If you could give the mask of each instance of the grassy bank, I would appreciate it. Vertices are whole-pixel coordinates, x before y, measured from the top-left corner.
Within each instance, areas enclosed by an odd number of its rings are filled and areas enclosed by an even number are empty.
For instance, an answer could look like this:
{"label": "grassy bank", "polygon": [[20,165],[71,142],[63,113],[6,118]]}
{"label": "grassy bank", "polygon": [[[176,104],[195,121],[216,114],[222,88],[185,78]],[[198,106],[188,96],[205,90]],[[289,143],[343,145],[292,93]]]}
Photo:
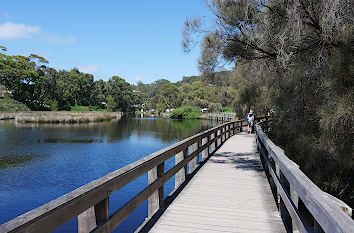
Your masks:
{"label": "grassy bank", "polygon": [[119,119],[124,114],[120,112],[69,112],[63,111],[57,112],[47,111],[49,112],[43,111],[36,111],[30,112],[8,113],[4,112],[0,113],[0,120],[2,116],[12,116],[17,122],[30,123],[78,123],[93,122],[108,121],[114,119]]}

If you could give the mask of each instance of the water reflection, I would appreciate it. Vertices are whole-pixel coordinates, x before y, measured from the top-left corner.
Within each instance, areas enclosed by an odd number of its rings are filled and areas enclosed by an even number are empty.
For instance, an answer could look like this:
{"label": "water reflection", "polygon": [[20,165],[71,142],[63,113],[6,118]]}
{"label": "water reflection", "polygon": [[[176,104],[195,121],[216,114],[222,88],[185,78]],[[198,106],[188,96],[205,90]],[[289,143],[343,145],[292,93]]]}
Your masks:
{"label": "water reflection", "polygon": [[1,157],[0,158],[0,169],[10,168],[12,167],[23,166],[27,163],[40,156],[36,155],[5,155]]}
{"label": "water reflection", "polygon": [[60,138],[56,138],[54,139],[49,139],[37,140],[38,143],[101,143],[104,141],[101,139],[70,139]]}
{"label": "water reflection", "polygon": [[[177,120],[150,118],[133,118],[125,117],[117,121],[82,124],[49,124],[27,123],[18,123],[14,121],[0,121],[0,133],[2,133],[0,143],[11,143],[20,141],[26,137],[26,141],[33,143],[33,140],[29,139],[28,135],[38,143],[98,143],[103,142],[103,138],[112,143],[128,138],[134,133],[138,137],[147,134],[165,142],[173,142],[177,139],[181,140],[201,131],[216,125],[217,122],[197,120]],[[81,138],[83,136],[90,138]],[[50,136],[55,135],[55,137]],[[58,137],[60,135],[63,137]]]}
{"label": "water reflection", "polygon": [[[110,172],[116,170],[178,141],[215,126],[216,122],[197,120],[142,119],[125,117],[118,121],[72,125],[68,124],[19,124],[14,121],[0,121],[0,224],[50,201]],[[112,210],[116,210],[126,201],[138,193],[141,189],[147,185],[147,179],[146,174],[129,186],[123,189],[116,198],[112,198],[111,204]],[[145,205],[121,225],[119,229],[123,232],[130,232],[135,230],[148,214]],[[76,223],[74,221],[67,224],[56,232],[71,232],[76,230]],[[173,190],[173,182],[165,186],[166,193]],[[166,163],[167,167],[173,165],[175,159],[170,159],[171,164]]]}

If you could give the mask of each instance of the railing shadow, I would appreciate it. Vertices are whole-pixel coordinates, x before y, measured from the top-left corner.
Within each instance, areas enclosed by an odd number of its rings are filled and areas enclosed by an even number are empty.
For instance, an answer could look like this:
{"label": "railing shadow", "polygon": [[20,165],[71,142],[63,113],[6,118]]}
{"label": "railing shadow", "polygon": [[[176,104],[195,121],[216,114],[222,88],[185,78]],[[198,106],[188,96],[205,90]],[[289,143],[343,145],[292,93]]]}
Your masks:
{"label": "railing shadow", "polygon": [[210,158],[210,162],[214,163],[225,164],[230,164],[234,165],[234,168],[239,169],[247,170],[250,171],[263,172],[264,170],[260,160],[259,161],[259,156],[257,159],[257,154],[255,153],[240,153],[226,152],[223,152],[215,154]]}

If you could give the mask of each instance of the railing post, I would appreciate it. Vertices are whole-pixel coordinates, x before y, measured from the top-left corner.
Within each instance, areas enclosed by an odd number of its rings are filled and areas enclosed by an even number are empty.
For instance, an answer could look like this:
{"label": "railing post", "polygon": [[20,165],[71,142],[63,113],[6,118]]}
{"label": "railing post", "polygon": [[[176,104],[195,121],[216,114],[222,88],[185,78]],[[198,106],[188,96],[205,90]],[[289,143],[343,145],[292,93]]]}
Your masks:
{"label": "railing post", "polygon": [[[206,147],[202,152],[202,161],[203,161],[208,157],[209,153],[208,147]],[[209,136],[208,136],[202,139],[202,146],[208,143],[209,139]]]}
{"label": "railing post", "polygon": [[78,233],[87,233],[92,231],[97,225],[96,226],[95,210],[93,205],[92,207],[91,207],[82,213],[78,215]]}
{"label": "railing post", "polygon": [[103,200],[97,204],[95,206],[95,212],[96,220],[96,224],[99,225],[105,222],[109,219],[109,197],[107,197],[107,198]]}
{"label": "railing post", "polygon": [[109,197],[107,197],[107,198],[101,201],[94,206],[93,206],[79,215],[78,216],[78,232],[81,233],[85,233],[90,232],[99,225],[105,222],[109,219]]}
{"label": "railing post", "polygon": [[[189,174],[191,174],[196,168],[198,164],[198,156],[194,157],[189,163]],[[189,150],[190,150],[189,156],[198,149],[198,145],[199,143],[197,142],[189,146]]]}
{"label": "railing post", "polygon": [[[210,155],[213,151],[212,144],[209,144],[208,148],[207,146],[208,151],[208,155]],[[208,135],[208,141],[209,143],[212,139],[212,136],[213,134],[212,133]]]}
{"label": "railing post", "polygon": [[[218,140],[215,140],[213,152],[215,152],[217,147]],[[218,129],[217,131],[215,131],[213,140],[214,139],[216,138],[218,134]]]}
{"label": "railing post", "polygon": [[[186,167],[184,167],[176,173],[175,178],[175,189],[176,189],[185,181],[186,177],[186,171],[187,173]],[[185,154],[186,150],[182,150],[182,151],[175,155],[175,165],[176,165],[181,162],[185,159],[188,153],[188,147],[187,149],[187,154],[186,152]]]}
{"label": "railing post", "polygon": [[242,119],[240,122],[240,131],[238,132],[243,132]]}
{"label": "railing post", "polygon": [[[221,140],[221,137],[216,140],[217,141],[216,145],[216,149],[220,144]],[[217,135],[215,136],[219,136],[221,131],[220,129],[218,130],[217,131]]]}
{"label": "railing post", "polygon": [[[293,186],[290,185],[290,194],[292,202],[293,202],[296,207],[296,209],[298,209],[298,205],[299,199],[298,195],[295,190]],[[296,230],[298,230],[297,226],[294,220],[292,219],[291,218],[292,224],[292,228],[293,232]]]}
{"label": "railing post", "polygon": [[265,133],[268,134],[269,130],[269,126],[268,123],[269,125],[268,115],[266,115],[265,129]]}
{"label": "railing post", "polygon": [[[152,194],[148,199],[148,216],[149,218],[153,216],[157,211],[157,210],[163,206],[164,198],[164,185],[162,185],[159,189]],[[159,178],[163,176],[164,172],[164,162],[163,162],[156,167],[152,169],[148,172],[148,182],[149,186],[151,184]]]}
{"label": "railing post", "polygon": [[[288,211],[282,198],[279,196],[280,199],[279,205],[279,209],[281,217],[283,220],[287,232],[293,232],[292,224],[292,220],[290,215]],[[290,187],[289,183],[286,178],[280,170],[280,182],[288,193],[290,194]],[[279,191],[278,190],[278,195],[279,195]]]}
{"label": "railing post", "polygon": [[[281,210],[280,209],[280,196],[279,192],[280,194],[279,189],[281,188],[276,188],[276,202],[280,213]],[[277,165],[274,161],[274,165],[276,173],[276,174],[279,178],[280,180],[280,174],[281,172],[279,167],[278,164]]]}

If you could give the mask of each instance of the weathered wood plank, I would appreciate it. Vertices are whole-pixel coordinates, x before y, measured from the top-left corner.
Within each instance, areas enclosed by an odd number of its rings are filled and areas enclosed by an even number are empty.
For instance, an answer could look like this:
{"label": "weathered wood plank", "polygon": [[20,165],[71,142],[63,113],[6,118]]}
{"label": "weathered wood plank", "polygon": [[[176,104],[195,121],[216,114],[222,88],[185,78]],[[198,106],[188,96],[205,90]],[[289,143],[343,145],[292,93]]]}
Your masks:
{"label": "weathered wood plank", "polygon": [[[207,158],[209,154],[208,147],[202,151],[202,161],[203,161]],[[202,139],[202,145],[204,145],[208,142],[209,138],[210,137],[206,137]]]}
{"label": "weathered wood plank", "polygon": [[[215,154],[211,156],[203,166],[167,209],[151,230],[151,232],[177,232],[180,230],[186,232],[208,232],[207,229],[211,229],[216,232],[224,231],[229,232],[285,232],[284,228],[274,202],[265,176],[262,172],[254,141],[254,135],[243,134],[233,136],[222,145]],[[215,139],[218,140],[221,138],[221,134]],[[239,140],[241,136],[247,138]]]}
{"label": "weathered wood plank", "polygon": [[94,206],[95,211],[96,223],[97,225],[101,224],[106,221],[108,220],[109,216],[109,197],[107,197],[107,198],[103,200]]}
{"label": "weathered wood plank", "polygon": [[[181,170],[176,173],[175,178],[175,189],[176,189],[184,182],[186,178],[186,173],[185,168],[181,168]],[[175,155],[175,165],[176,165],[185,159],[184,151],[182,151]]]}
{"label": "weathered wood plank", "polygon": [[[260,126],[256,125],[258,139],[260,140],[265,147],[269,154],[279,166],[281,171],[301,199],[305,204],[307,208],[325,232],[352,232],[354,228],[354,221],[330,200],[323,195],[323,191],[318,188],[298,167],[298,166],[285,155],[283,150],[275,145],[263,132]],[[271,173],[273,169],[269,169]],[[283,190],[283,188],[279,191]]]}
{"label": "weathered wood plank", "polygon": [[97,226],[96,223],[95,210],[93,205],[92,207],[85,211],[79,215],[78,216],[78,233],[87,233],[92,231]]}
{"label": "weathered wood plank", "polygon": [[[197,157],[193,158],[189,164],[189,174],[193,173],[196,168],[197,168],[198,164],[198,157],[196,156]],[[197,150],[198,148],[198,142],[194,143],[193,145],[189,146],[190,153],[189,151],[190,155],[191,154]]]}

